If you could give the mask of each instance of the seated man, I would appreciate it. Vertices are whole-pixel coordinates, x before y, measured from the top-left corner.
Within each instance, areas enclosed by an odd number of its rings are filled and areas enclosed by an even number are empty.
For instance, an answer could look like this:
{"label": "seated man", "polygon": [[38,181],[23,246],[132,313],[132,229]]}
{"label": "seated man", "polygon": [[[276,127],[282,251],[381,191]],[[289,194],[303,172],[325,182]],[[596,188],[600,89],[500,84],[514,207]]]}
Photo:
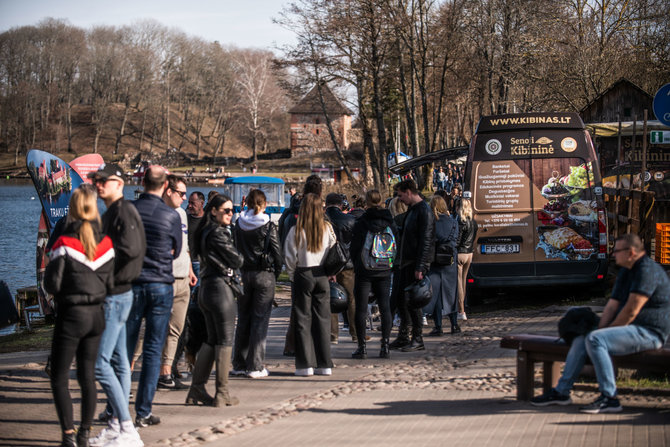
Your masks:
{"label": "seated man", "polygon": [[627,234],[617,238],[612,254],[617,265],[621,267],[611,297],[606,304],[598,328],[585,336],[580,336],[574,339],[567,356],[563,373],[556,387],[548,393],[531,399],[531,404],[538,406],[571,404],[570,391],[582,368],[588,355],[595,369],[601,396],[589,405],[579,410],[586,413],[607,413],[620,412],[622,408],[617,397],[615,375],[611,355],[625,355],[643,351],[661,348],[670,334],[670,281],[664,269],[646,255],[640,238],[634,234]]}

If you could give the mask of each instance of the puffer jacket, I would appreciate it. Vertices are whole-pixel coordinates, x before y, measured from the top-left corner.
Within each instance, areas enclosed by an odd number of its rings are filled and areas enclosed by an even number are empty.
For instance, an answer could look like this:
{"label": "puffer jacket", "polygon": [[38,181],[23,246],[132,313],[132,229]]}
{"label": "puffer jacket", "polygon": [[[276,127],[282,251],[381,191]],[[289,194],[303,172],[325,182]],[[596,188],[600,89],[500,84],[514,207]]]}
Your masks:
{"label": "puffer jacket", "polygon": [[464,221],[458,218],[459,228],[459,235],[457,247],[457,252],[465,254],[472,253],[474,248],[474,243],[476,235],[478,228],[476,221],[473,219],[467,219]]}
{"label": "puffer jacket", "polygon": [[374,207],[368,209],[357,219],[353,229],[353,236],[350,247],[351,260],[353,261],[355,275],[370,278],[384,277],[390,275],[393,270],[383,271],[370,271],[364,268],[362,262],[361,255],[368,231],[372,233],[378,233],[382,231],[387,227],[390,227],[396,240],[396,251],[398,242],[398,231],[395,224],[394,219],[389,210],[384,208]]}
{"label": "puffer jacket", "polygon": [[[331,206],[325,209],[326,216],[330,222],[335,232],[338,241],[342,246],[346,253],[350,253],[350,247],[353,236],[353,229],[357,219],[349,214],[345,214],[337,206]],[[344,268],[345,270],[354,268],[351,258],[349,258]]]}
{"label": "puffer jacket", "polygon": [[199,253],[201,260],[201,266],[200,275],[201,279],[213,276],[231,276],[234,269],[238,269],[243,265],[244,259],[241,253],[236,249],[231,232],[230,228],[221,226],[214,222],[203,228],[200,239],[200,248]]}
{"label": "puffer jacket", "polygon": [[434,258],[435,244],[435,228],[434,215],[430,207],[424,200],[410,206],[405,216],[400,244],[401,244],[400,255],[400,267],[404,269],[413,264],[415,271],[419,271],[426,275]]}
{"label": "puffer jacket", "polygon": [[[235,241],[236,248],[244,256],[244,262],[242,266],[242,270],[249,271],[254,271],[265,270],[274,272],[277,277],[281,271],[283,260],[281,255],[277,228],[275,224],[271,222],[267,214],[256,215],[253,210],[245,210],[240,215],[234,227]],[[265,252],[266,240],[267,238],[267,253]]]}
{"label": "puffer jacket", "polygon": [[84,248],[78,237],[79,229],[82,224],[81,220],[66,224],[61,235],[56,241],[49,253],[50,261],[46,268],[44,280],[45,290],[54,295],[57,305],[61,306],[102,304],[113,286],[114,250],[111,239],[107,236],[101,236],[98,223],[92,222],[98,244],[94,259],[88,260]]}
{"label": "puffer jacket", "polygon": [[142,269],[140,274],[134,283],[174,283],[172,262],[179,256],[182,248],[182,235],[181,220],[178,213],[163,202],[161,198],[153,194],[143,192],[138,199],[133,202],[141,218],[145,230],[146,248]]}

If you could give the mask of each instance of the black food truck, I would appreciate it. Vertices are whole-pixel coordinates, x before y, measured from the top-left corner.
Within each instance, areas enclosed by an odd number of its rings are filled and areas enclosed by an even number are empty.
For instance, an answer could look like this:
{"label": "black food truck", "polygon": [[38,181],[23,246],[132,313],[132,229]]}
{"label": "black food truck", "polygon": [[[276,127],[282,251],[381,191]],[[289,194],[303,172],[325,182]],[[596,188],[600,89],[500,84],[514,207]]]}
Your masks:
{"label": "black food truck", "polygon": [[591,139],[580,117],[575,113],[528,113],[524,114],[490,116],[482,117],[470,145],[466,164],[464,197],[472,199],[473,213],[479,227],[468,283],[472,290],[496,287],[571,285],[602,285],[607,271],[607,228],[598,161]]}

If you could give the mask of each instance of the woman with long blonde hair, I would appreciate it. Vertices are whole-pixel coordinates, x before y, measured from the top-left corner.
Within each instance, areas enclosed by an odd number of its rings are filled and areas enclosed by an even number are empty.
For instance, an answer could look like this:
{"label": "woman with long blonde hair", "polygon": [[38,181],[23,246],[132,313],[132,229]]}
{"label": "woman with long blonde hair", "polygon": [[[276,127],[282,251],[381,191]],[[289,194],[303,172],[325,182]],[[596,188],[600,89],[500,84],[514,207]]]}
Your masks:
{"label": "woman with long blonde hair", "polygon": [[296,369],[295,374],[299,376],[332,375],[332,363],[330,349],[330,319],[329,282],[323,268],[323,262],[328,249],[336,243],[336,236],[330,224],[325,220],[322,201],[318,195],[310,193],[305,195],[301,204],[296,224],[289,232],[285,242],[285,262],[288,274],[292,284],[292,302],[295,319],[295,359]]}
{"label": "woman with long blonde hair", "polygon": [[[113,285],[113,271],[114,251],[110,237],[101,234],[96,192],[94,188],[87,184],[74,190],[69,203],[69,213],[63,230],[49,253],[50,260],[45,273],[45,289],[53,295],[57,310],[51,352],[51,386],[62,433],[62,446],[89,445],[88,440],[96,406],[95,364],[101,337],[105,324],[103,305],[106,296]],[[81,388],[81,425],[75,437],[72,403],[68,386],[70,366],[75,355],[77,362],[77,378]]]}
{"label": "woman with long blonde hair", "polygon": [[473,218],[472,205],[470,200],[463,198],[460,202],[458,209],[459,235],[457,248],[458,256],[458,313],[457,318],[460,320],[467,320],[465,309],[465,305],[467,278],[468,273],[472,260],[475,240],[478,228],[476,221]]}

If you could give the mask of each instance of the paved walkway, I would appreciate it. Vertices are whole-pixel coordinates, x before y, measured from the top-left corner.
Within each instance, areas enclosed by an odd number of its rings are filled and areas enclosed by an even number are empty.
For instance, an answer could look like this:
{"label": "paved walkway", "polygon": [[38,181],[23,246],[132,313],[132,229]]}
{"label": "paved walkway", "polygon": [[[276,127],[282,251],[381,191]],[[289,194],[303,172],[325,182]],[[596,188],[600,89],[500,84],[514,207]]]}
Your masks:
{"label": "paved walkway", "polygon": [[[273,313],[267,347],[267,363],[271,376],[257,380],[234,378],[230,380],[232,393],[241,399],[240,406],[217,409],[182,405],[187,391],[158,391],[154,403],[154,413],[163,419],[160,425],[141,429],[140,434],[147,445],[196,446],[319,445],[323,446],[359,444],[369,446],[415,445],[502,446],[604,445],[611,446],[670,446],[670,398],[623,395],[624,412],[613,415],[586,415],[578,412],[578,404],[589,402],[597,396],[592,389],[573,393],[574,406],[540,409],[515,400],[515,361],[513,352],[498,348],[500,335],[517,332],[554,334],[557,320],[565,309],[553,306],[542,310],[497,312],[470,316],[462,335],[426,338],[428,351],[416,353],[393,352],[390,360],[377,359],[379,332],[373,332],[369,348],[370,360],[358,361],[349,358],[355,346],[344,331],[340,331],[340,343],[332,346],[336,367],[332,377],[299,378],[292,375],[294,368],[291,358],[281,356],[288,312],[287,301],[283,299]],[[59,429],[47,379],[42,369],[47,353],[0,354],[0,446],[53,446],[59,443]],[[79,396],[73,370],[71,385],[77,418]],[[102,409],[104,394],[100,391],[98,411]]]}

